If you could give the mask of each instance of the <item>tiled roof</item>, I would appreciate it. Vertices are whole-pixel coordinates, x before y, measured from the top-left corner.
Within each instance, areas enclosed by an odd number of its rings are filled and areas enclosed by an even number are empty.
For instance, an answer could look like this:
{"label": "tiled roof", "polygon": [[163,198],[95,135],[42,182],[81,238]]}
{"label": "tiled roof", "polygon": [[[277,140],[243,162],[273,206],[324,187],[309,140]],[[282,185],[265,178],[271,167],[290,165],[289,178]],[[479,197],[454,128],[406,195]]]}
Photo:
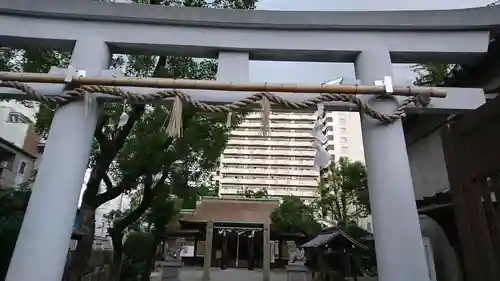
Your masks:
{"label": "tiled roof", "polygon": [[349,235],[345,232],[337,228],[335,228],[330,231],[321,233],[319,234],[311,240],[300,246],[303,248],[316,248],[324,246],[324,245],[334,241],[335,240],[340,237],[344,238],[348,241],[353,245],[362,249],[367,249],[368,247],[355,239]]}

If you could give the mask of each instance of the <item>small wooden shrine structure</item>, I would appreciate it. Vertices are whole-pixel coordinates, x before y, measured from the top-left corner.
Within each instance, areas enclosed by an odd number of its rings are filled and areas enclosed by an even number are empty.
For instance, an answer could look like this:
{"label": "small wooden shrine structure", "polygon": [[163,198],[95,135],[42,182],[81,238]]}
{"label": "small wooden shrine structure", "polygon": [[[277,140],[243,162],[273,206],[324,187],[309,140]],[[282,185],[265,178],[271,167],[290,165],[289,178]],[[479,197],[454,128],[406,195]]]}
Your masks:
{"label": "small wooden shrine structure", "polygon": [[367,267],[365,259],[374,256],[373,245],[373,235],[359,228],[360,231],[366,233],[357,239],[337,227],[333,227],[322,230],[319,234],[309,241],[301,245],[301,248],[305,249],[308,267],[312,269],[315,276],[317,280],[340,280],[346,280],[344,279],[348,274],[356,281],[358,276],[365,274],[361,269]]}

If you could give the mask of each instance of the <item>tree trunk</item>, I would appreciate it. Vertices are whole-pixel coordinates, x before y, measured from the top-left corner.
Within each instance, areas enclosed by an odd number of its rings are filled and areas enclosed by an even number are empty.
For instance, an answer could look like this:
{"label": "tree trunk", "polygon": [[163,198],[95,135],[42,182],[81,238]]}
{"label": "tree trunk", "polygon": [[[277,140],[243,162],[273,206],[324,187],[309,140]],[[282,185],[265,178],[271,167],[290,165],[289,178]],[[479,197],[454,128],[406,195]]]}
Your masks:
{"label": "tree trunk", "polygon": [[109,281],[119,281],[121,270],[122,265],[123,249],[123,232],[116,232],[110,231],[111,239],[112,237],[113,251],[113,262],[111,266],[110,272]]}
{"label": "tree trunk", "polygon": [[155,239],[151,249],[149,249],[149,253],[146,260],[147,267],[141,276],[141,281],[150,281],[150,275],[153,270],[154,270],[154,266],[156,259],[156,251],[158,247],[158,246],[161,242],[161,240]]}
{"label": "tree trunk", "polygon": [[69,266],[63,279],[69,281],[80,281],[83,276],[84,275],[88,265],[88,262],[91,256],[94,237],[95,231],[95,222],[94,218],[95,214],[95,210],[88,206],[82,204],[80,211],[80,215],[83,217],[82,222],[82,229],[86,230],[86,235],[82,236],[78,241],[76,249],[73,255]]}

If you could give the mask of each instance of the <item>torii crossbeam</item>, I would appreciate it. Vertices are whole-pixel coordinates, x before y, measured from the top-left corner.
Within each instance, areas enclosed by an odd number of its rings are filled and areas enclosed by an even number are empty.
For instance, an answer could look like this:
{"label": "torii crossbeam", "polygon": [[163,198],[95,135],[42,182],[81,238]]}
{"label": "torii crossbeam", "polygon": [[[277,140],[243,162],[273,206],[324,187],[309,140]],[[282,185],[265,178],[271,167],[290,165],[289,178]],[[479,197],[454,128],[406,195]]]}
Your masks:
{"label": "torii crossbeam", "polygon": [[[195,8],[177,8],[132,4],[122,4],[87,1],[40,0],[20,0],[16,1],[0,1],[0,44],[11,47],[40,46],[72,50],[71,66],[85,71],[86,77],[111,77],[118,74],[109,70],[109,61],[111,53],[215,57],[219,59],[217,79],[222,82],[243,83],[249,80],[249,60],[348,62],[354,62],[358,84],[373,85],[374,81],[392,75],[392,63],[415,63],[433,60],[452,63],[462,63],[486,53],[491,31],[500,27],[500,7],[439,11],[349,12],[291,12],[226,10]],[[97,119],[97,104],[74,101],[57,109],[52,123],[46,147],[6,279],[8,281],[25,281],[32,280],[55,281],[61,280],[70,239],[75,211],[88,160]],[[363,114],[362,127],[374,228],[379,281],[429,281],[401,120],[383,124]],[[427,107],[418,111],[422,114],[473,110],[486,101],[481,89],[446,88],[447,98],[432,98]],[[185,91],[192,99],[214,104],[228,103],[244,98],[249,93],[236,93],[229,91],[221,93],[193,91]],[[399,99],[374,99],[369,96],[358,96],[379,112],[392,113],[398,106]],[[28,85],[43,95],[58,95],[63,91],[64,84],[34,84]],[[309,98],[310,94],[285,94],[273,93],[277,96],[299,102]],[[19,98],[21,92],[8,88],[0,88],[0,97]],[[159,90],[151,88],[121,88],[135,92],[150,93]],[[49,74],[62,77],[69,75],[67,70],[54,68]],[[345,110],[345,104],[326,104],[326,110]],[[264,261],[264,280],[269,281],[269,260]]]}

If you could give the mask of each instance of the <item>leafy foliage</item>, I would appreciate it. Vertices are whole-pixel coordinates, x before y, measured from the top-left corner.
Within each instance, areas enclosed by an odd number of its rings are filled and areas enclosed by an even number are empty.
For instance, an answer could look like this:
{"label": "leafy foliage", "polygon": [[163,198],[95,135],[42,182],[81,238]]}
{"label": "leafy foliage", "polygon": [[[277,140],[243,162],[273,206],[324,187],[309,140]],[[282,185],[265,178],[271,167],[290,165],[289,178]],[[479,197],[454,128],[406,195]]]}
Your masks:
{"label": "leafy foliage", "polygon": [[153,237],[151,233],[143,232],[131,232],[127,237],[124,243],[124,254],[130,258],[138,261],[146,259],[146,253],[144,252],[144,248],[152,245],[153,241]]}
{"label": "leafy foliage", "polygon": [[144,250],[153,247],[154,243],[154,238],[151,233],[145,232],[136,231],[130,233],[127,237],[125,241],[123,246],[124,252],[123,261],[123,265],[120,276],[120,281],[137,281],[141,273],[148,270],[148,266],[146,261],[148,257],[149,252]]}
{"label": "leafy foliage", "polygon": [[318,187],[319,198],[313,203],[319,212],[321,217],[327,219],[334,221],[345,229],[351,223],[357,224],[359,220],[368,216],[370,212],[369,203],[366,171],[364,165],[360,162],[353,162],[346,158],[340,158],[338,162],[331,165],[326,173],[326,180],[322,181]]}
{"label": "leafy foliage", "polygon": [[[226,116],[219,114],[209,116],[197,114],[192,108],[184,108],[183,121],[183,139],[178,141],[166,136],[165,129],[168,123],[169,109],[162,105],[152,105],[106,104],[101,106],[88,167],[92,171],[84,193],[80,215],[94,215],[94,210],[102,204],[119,196],[123,193],[133,193],[138,199],[135,208],[122,213],[115,213],[106,218],[116,226],[129,226],[140,218],[149,219],[150,225],[158,224],[154,208],[158,209],[156,198],[159,194],[172,193],[185,200],[186,205],[195,205],[200,194],[209,194],[214,189],[210,183],[210,175],[217,164],[217,160],[226,144],[230,128],[225,125]],[[120,54],[111,61],[111,67],[123,67],[128,76],[203,79],[214,79],[217,67],[216,61],[212,59],[196,60],[187,57],[134,55],[128,55],[126,61]],[[7,48],[0,51],[0,69],[6,71],[47,72],[51,66],[64,67],[68,65],[70,54],[56,50],[37,48],[21,50]],[[134,2],[145,4],[240,9],[254,9],[256,0],[219,0],[211,1],[189,0],[178,1],[152,0],[148,1],[138,0]],[[93,235],[88,235],[81,240],[70,266],[70,274],[65,279],[78,280],[86,266],[91,248]],[[46,137],[55,112],[55,108],[43,106],[36,115],[37,131]],[[117,125],[119,117],[124,111],[130,116],[128,122],[122,128]],[[172,165],[178,160],[182,161],[182,166],[172,170]],[[94,230],[93,225],[87,225],[88,228]],[[27,101],[26,106],[35,106]],[[241,116],[237,116],[236,125]],[[84,220],[93,224],[93,220]],[[134,224],[140,228],[141,224]]]}
{"label": "leafy foliage", "polygon": [[30,194],[31,193],[29,189],[23,187],[19,188],[14,188],[0,187],[0,249],[2,249],[0,252],[0,281],[5,278],[10,260],[24,216],[25,211],[27,206]]}
{"label": "leafy foliage", "polygon": [[459,70],[460,70],[461,66],[456,64],[452,65],[445,64],[429,63],[423,64],[418,64],[411,67],[412,71],[416,73],[417,77],[413,84],[420,86],[439,86],[447,79],[451,77]]}
{"label": "leafy foliage", "polygon": [[282,233],[300,233],[308,235],[314,234],[321,230],[321,226],[314,218],[314,209],[304,204],[300,198],[293,196],[288,196],[283,198],[282,202],[271,215],[272,227],[275,231]]}

